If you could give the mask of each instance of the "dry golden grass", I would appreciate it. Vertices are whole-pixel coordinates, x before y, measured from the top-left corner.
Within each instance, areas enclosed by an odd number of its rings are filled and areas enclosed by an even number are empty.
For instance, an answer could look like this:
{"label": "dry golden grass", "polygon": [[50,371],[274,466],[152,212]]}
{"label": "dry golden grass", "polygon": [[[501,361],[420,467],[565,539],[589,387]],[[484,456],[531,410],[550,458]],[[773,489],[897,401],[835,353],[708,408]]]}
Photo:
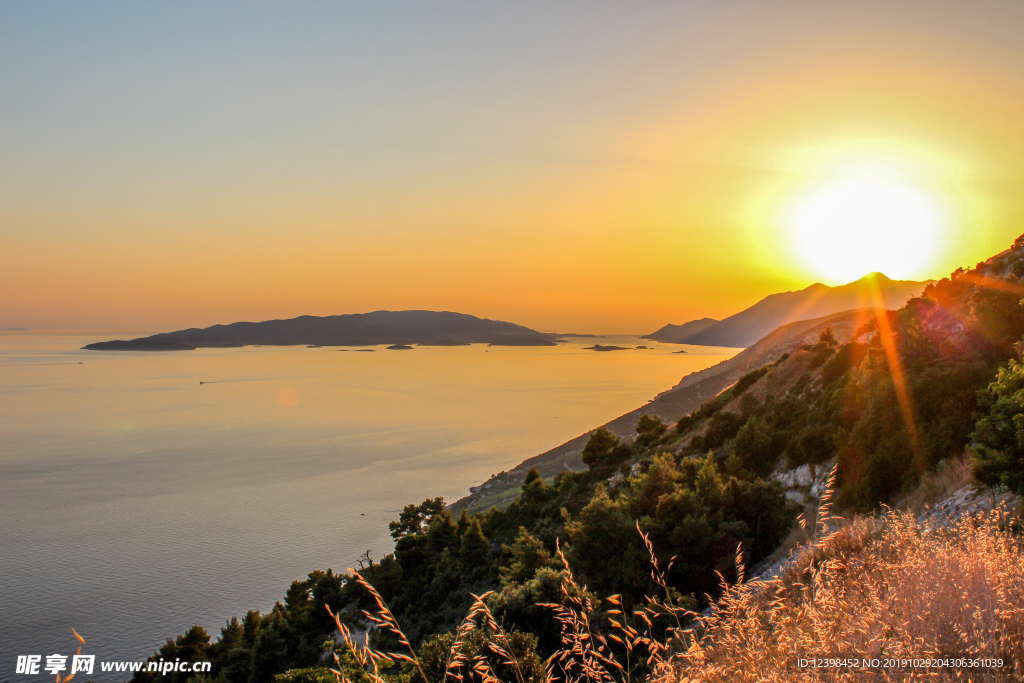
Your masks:
{"label": "dry golden grass", "polygon": [[919,484],[900,501],[899,508],[919,512],[936,503],[950,493],[972,481],[972,468],[970,460],[966,453],[958,457],[950,458],[942,462],[934,469],[927,472],[922,476]]}
{"label": "dry golden grass", "polygon": [[[933,531],[922,528],[910,513],[890,511],[878,519],[859,519],[807,547],[788,571],[778,578],[729,587],[709,614],[699,618],[687,649],[662,667],[654,678],[667,681],[694,679],[705,681],[765,680],[841,680],[845,679],[900,680],[915,676],[943,679],[992,677],[1020,679],[1024,672],[1024,556],[1019,538],[1009,530],[1010,519],[1000,511],[964,518],[955,526]],[[930,668],[885,667],[885,660],[943,658],[948,657],[993,658],[1005,662],[997,672],[946,667]],[[797,668],[799,657],[878,658],[883,666],[827,669]]]}
{"label": "dry golden grass", "polygon": [[[1000,509],[963,518],[955,525],[935,530],[919,524],[912,513],[888,510],[881,516],[844,521],[830,512],[835,475],[834,467],[812,524],[800,519],[804,541],[779,576],[745,582],[742,547],[736,547],[736,585],[721,579],[721,594],[702,615],[683,608],[648,538],[637,526],[650,554],[651,578],[661,591],[627,612],[618,596],[610,596],[599,614],[585,587],[578,584],[564,554],[558,549],[563,565],[560,602],[547,604],[561,630],[561,647],[547,660],[544,681],[653,681],[904,680],[917,677],[976,680],[1024,679],[1024,550],[1016,520]],[[460,648],[464,638],[478,629],[487,634],[489,651],[514,673],[517,683],[527,683],[524,670],[509,652],[509,636],[492,615],[484,595],[477,596],[455,635],[443,681],[500,681],[485,656],[469,662]],[[351,575],[375,598],[376,610],[363,616],[397,638],[404,652],[383,652],[353,641],[347,628],[332,612],[343,641],[370,680],[384,681],[379,663],[408,664],[416,680],[428,680],[416,654],[381,596],[357,571]],[[1002,660],[999,669],[934,664],[950,658]],[[800,659],[844,659],[846,666],[823,668],[799,666]]]}
{"label": "dry golden grass", "polygon": [[[86,642],[85,638],[78,633],[76,629],[72,628],[71,632],[78,645],[73,655],[81,655],[82,651],[82,647]],[[68,683],[76,677],[76,673],[57,673],[54,677],[55,683]]]}

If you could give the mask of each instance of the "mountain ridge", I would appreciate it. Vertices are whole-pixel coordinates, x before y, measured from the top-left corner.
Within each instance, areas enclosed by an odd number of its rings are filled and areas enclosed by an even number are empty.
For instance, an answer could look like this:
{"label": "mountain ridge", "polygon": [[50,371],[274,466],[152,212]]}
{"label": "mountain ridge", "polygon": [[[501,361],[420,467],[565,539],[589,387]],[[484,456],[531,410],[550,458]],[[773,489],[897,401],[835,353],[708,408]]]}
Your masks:
{"label": "mountain ridge", "polygon": [[658,330],[641,338],[670,343],[683,343],[675,341],[692,336],[709,328],[721,321],[709,317],[705,317],[680,324],[667,324]]}
{"label": "mountain ridge", "polygon": [[682,331],[695,321],[681,325],[668,325],[646,337],[665,342],[715,346],[748,347],[781,325],[800,320],[808,320],[848,310],[872,307],[891,309],[900,307],[909,299],[919,295],[931,281],[894,280],[877,271],[847,284],[832,286],[817,282],[802,289],[771,294],[761,299],[751,306],[721,320],[712,325],[706,325],[694,332]]}

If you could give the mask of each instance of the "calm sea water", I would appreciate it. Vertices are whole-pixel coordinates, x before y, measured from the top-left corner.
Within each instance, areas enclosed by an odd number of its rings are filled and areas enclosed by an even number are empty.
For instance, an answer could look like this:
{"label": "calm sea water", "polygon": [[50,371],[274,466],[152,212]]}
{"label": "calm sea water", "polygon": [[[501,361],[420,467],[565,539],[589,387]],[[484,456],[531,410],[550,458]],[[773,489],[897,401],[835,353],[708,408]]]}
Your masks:
{"label": "calm sea water", "polygon": [[[144,658],[169,637],[198,622],[215,635],[227,617],[272,606],[292,581],[317,568],[346,569],[367,548],[375,558],[390,550],[387,525],[403,504],[439,494],[454,500],[485,478],[639,405],[686,374],[730,357],[736,350],[656,344],[632,338],[579,339],[557,347],[519,348],[457,347],[365,352],[332,348],[256,347],[163,353],[92,352],[78,350],[85,343],[126,333],[0,333],[0,600],[0,680],[30,680],[14,675],[16,654],[71,653],[73,626],[89,640],[86,650],[101,659]],[[656,348],[602,353],[582,348],[596,342]]]}

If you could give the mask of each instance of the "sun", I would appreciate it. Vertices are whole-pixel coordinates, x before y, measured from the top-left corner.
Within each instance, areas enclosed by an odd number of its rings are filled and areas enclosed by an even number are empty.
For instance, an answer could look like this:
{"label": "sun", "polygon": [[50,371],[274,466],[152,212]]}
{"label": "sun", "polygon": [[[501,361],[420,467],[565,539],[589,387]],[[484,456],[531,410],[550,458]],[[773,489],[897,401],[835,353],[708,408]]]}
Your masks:
{"label": "sun", "polygon": [[947,213],[938,198],[893,170],[873,165],[867,165],[838,174],[800,193],[786,212],[785,223],[790,233],[794,254],[802,264],[833,284],[849,282],[871,272],[882,272],[893,278],[911,278],[921,276],[933,263],[938,244],[947,229]]}

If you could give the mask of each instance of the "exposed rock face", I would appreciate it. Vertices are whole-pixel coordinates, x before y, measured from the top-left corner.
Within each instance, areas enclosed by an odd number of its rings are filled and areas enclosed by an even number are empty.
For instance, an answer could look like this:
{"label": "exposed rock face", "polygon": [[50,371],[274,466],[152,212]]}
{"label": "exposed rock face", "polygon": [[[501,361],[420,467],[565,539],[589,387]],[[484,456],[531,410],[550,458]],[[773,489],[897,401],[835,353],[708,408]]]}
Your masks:
{"label": "exposed rock face", "polygon": [[801,465],[792,469],[781,468],[771,476],[783,486],[787,498],[799,504],[805,504],[820,497],[827,482],[832,462],[817,465],[813,470],[809,465]]}
{"label": "exposed rock face", "polygon": [[1022,504],[1022,497],[1007,491],[1002,491],[968,482],[952,492],[944,498],[918,515],[918,521],[926,526],[935,528],[952,525],[962,516],[987,512],[998,507],[1003,507],[1008,510],[1018,509]]}

